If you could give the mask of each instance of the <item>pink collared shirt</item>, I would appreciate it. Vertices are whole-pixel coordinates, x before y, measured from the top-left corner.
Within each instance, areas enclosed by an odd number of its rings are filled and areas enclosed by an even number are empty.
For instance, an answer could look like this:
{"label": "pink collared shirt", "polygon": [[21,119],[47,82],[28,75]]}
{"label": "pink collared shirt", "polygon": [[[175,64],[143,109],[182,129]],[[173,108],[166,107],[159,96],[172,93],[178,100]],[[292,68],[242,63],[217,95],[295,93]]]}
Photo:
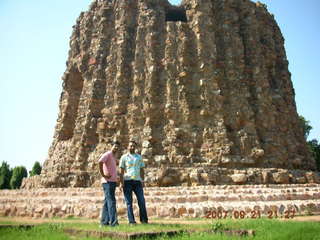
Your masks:
{"label": "pink collared shirt", "polygon": [[113,154],[112,151],[107,151],[109,152],[104,153],[98,161],[103,163],[103,171],[105,175],[111,174],[111,177],[106,179],[107,178],[102,177],[101,179],[101,183],[113,182],[117,182],[117,178],[118,178],[117,174],[116,163],[116,159]]}

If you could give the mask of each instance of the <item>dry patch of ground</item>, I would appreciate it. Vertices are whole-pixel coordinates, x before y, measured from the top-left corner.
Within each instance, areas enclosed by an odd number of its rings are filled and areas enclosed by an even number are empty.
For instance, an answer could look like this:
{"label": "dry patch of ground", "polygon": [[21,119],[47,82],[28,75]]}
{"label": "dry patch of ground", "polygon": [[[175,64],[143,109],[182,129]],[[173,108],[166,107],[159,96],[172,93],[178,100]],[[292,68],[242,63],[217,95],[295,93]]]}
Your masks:
{"label": "dry patch of ground", "polygon": [[311,216],[297,216],[292,219],[287,219],[283,218],[282,220],[287,221],[309,221],[320,222],[320,215],[315,215]]}
{"label": "dry patch of ground", "polygon": [[[45,218],[41,218],[19,217],[0,217],[0,224],[7,221],[19,223],[37,224],[46,223],[95,223],[99,224],[99,220],[97,219],[86,219],[78,218],[74,219],[52,218],[53,219]],[[211,223],[212,221],[211,219],[207,219],[199,220],[171,218],[172,219],[150,219],[150,223],[176,224],[200,224]],[[289,219],[281,218],[281,220],[288,221],[311,221],[320,222],[320,215],[314,215],[310,216],[295,216],[293,219]],[[119,223],[123,224],[128,222],[125,220],[120,220]]]}

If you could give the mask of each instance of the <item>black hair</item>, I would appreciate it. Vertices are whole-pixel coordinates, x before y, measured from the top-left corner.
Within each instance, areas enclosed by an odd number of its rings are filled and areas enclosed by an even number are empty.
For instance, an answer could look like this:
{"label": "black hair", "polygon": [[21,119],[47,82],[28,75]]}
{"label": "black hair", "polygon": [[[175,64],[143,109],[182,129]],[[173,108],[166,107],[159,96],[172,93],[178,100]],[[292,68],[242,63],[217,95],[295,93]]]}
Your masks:
{"label": "black hair", "polygon": [[131,140],[130,139],[129,144],[130,142],[135,144],[136,146],[137,144],[137,142],[133,140]]}
{"label": "black hair", "polygon": [[112,144],[115,145],[120,145],[120,142],[118,141],[113,141]]}

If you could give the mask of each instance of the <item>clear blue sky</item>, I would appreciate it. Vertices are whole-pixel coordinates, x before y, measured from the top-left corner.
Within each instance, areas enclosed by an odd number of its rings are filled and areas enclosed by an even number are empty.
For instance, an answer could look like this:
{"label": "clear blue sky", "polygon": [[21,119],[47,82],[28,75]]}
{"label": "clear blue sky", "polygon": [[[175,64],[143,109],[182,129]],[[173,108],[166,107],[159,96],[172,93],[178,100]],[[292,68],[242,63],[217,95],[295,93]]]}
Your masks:
{"label": "clear blue sky", "polygon": [[[34,0],[0,0],[0,27],[1,31],[0,44],[0,109],[1,113],[0,122],[0,162],[7,161],[11,167],[21,165],[25,166],[30,170],[36,160],[43,163],[46,158],[49,147],[51,143],[58,114],[58,106],[62,83],[61,78],[65,69],[65,64],[69,47],[69,39],[72,29],[80,12],[87,10],[91,0],[56,0],[52,1]],[[320,70],[320,0],[261,0],[275,16],[284,36],[286,41],[285,45],[296,96],[297,111],[309,121],[313,127],[309,139],[316,138],[320,141],[320,124],[319,120],[320,92],[319,82]],[[172,4],[181,2],[172,0]]]}

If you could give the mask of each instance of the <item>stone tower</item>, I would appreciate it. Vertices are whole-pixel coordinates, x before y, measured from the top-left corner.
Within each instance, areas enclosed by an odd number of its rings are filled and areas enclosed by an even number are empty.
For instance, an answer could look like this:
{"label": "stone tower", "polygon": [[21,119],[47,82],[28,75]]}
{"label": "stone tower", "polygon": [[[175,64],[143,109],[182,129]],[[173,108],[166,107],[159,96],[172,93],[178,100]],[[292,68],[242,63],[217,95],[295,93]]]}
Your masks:
{"label": "stone tower", "polygon": [[60,100],[60,110],[51,147],[41,175],[24,181],[24,187],[47,187],[92,186],[99,180],[97,162],[101,154],[108,149],[112,140],[119,139],[124,151],[129,139],[134,138],[140,145],[140,150],[147,166],[147,181],[150,186],[157,186],[235,183],[267,183],[277,182],[277,177],[289,182],[303,182],[308,170],[315,170],[315,162],[308,151],[297,113],[293,89],[284,46],[284,39],[276,22],[264,4],[243,0],[184,0],[180,6],[172,6],[165,0],[94,0],[88,11],[80,14],[72,33],[66,70],[63,76],[63,89]]}

